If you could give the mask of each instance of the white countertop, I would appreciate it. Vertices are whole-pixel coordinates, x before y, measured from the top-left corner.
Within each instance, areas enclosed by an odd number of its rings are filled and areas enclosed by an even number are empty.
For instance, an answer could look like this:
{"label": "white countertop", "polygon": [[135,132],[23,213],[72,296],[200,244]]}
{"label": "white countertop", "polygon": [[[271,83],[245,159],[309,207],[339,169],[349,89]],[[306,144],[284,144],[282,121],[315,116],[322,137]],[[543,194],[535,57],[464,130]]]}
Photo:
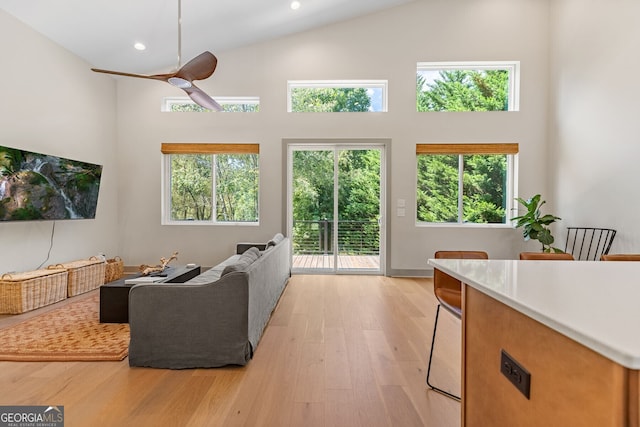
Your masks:
{"label": "white countertop", "polygon": [[560,261],[468,260],[430,259],[429,264],[453,276],[470,286],[518,311],[629,369],[640,369],[640,262]]}

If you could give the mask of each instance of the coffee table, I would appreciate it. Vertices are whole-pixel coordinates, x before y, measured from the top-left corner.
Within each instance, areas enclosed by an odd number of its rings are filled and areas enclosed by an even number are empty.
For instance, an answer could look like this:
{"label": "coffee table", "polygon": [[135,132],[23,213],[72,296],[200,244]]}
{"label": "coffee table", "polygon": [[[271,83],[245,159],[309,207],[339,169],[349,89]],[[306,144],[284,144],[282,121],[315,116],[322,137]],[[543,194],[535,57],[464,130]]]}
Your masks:
{"label": "coffee table", "polygon": [[[119,280],[105,284],[100,287],[100,323],[128,323],[129,291],[136,284],[126,284],[124,280],[140,277],[141,273],[134,275],[130,275]],[[164,283],[183,283],[200,274],[201,268],[199,265],[191,266],[168,266],[159,277],[160,281],[153,284],[160,286]]]}

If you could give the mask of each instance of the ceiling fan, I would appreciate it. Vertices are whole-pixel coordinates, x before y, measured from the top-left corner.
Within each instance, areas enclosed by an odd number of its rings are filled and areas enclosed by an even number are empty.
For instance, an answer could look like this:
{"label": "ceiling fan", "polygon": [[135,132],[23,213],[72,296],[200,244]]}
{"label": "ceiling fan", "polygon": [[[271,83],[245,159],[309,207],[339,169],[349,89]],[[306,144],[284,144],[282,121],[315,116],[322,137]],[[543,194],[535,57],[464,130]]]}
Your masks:
{"label": "ceiling fan", "polygon": [[184,66],[180,67],[181,57],[181,0],[178,0],[178,70],[172,73],[149,75],[106,70],[102,69],[90,68],[95,72],[132,77],[158,80],[166,82],[181,89],[197,104],[204,108],[216,111],[223,111],[222,106],[202,90],[193,84],[193,80],[202,80],[211,76],[215,70],[217,63],[217,59],[210,51],[205,51],[188,62]]}

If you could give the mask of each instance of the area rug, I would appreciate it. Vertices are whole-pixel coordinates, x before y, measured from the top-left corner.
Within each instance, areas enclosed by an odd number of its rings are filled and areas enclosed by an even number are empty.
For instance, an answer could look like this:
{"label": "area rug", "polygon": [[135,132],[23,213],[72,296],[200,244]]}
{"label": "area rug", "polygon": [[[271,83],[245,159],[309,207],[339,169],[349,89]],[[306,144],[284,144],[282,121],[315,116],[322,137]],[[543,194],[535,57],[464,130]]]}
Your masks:
{"label": "area rug", "polygon": [[108,324],[99,322],[99,295],[97,294],[65,305],[53,310],[36,316],[15,325],[0,329],[0,360],[9,361],[114,361],[123,360],[128,354],[129,324]]}

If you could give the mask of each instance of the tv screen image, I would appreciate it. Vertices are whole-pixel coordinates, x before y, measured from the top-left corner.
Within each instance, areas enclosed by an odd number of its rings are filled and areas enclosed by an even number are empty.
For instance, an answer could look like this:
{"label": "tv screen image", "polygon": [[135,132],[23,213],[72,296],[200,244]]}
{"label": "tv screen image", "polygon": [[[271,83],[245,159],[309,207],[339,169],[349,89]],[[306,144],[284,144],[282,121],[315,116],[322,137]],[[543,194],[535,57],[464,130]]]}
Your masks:
{"label": "tv screen image", "polygon": [[95,219],[102,169],[102,165],[93,164],[4,146],[0,146],[0,221],[80,219]]}

